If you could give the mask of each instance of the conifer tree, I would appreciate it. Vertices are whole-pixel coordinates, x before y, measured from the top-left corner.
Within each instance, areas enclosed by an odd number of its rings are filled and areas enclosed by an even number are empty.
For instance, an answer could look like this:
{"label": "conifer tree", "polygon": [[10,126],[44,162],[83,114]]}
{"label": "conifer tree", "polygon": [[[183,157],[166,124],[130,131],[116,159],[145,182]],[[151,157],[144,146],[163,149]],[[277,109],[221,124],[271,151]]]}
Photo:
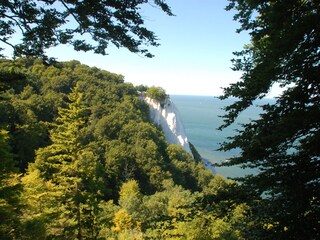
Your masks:
{"label": "conifer tree", "polygon": [[52,144],[44,148],[38,150],[35,163],[30,168],[29,176],[33,171],[38,171],[45,184],[45,191],[49,191],[53,197],[48,200],[53,201],[51,206],[55,205],[55,216],[49,220],[47,227],[49,236],[53,237],[76,238],[80,239],[87,238],[96,238],[98,231],[96,222],[96,214],[99,200],[99,177],[95,174],[99,165],[97,158],[90,149],[90,146],[85,146],[81,141],[81,130],[85,126],[86,120],[86,108],[82,106],[81,99],[82,94],[79,92],[78,87],[75,87],[69,96],[69,102],[66,108],[60,108],[55,129],[51,131],[51,135]]}

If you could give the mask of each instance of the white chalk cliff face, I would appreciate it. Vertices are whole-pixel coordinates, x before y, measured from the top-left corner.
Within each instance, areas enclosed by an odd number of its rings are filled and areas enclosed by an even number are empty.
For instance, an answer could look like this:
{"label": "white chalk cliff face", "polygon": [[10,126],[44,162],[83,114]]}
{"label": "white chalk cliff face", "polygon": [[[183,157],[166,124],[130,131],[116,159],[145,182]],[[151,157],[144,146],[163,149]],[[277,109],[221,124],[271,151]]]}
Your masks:
{"label": "white chalk cliff face", "polygon": [[164,133],[167,141],[171,144],[177,144],[182,146],[188,153],[192,154],[190,149],[188,140],[185,131],[181,116],[177,108],[168,96],[164,101],[160,103],[159,101],[152,99],[148,97],[144,97],[144,101],[149,105],[150,111],[150,116],[154,124],[161,126]]}

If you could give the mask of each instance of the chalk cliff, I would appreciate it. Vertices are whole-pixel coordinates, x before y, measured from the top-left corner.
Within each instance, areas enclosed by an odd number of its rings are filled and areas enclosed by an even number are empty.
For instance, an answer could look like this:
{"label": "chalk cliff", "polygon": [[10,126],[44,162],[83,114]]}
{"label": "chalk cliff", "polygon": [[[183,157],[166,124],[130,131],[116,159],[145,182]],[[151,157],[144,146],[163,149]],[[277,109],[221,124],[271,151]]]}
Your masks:
{"label": "chalk cliff", "polygon": [[149,105],[150,111],[150,116],[154,124],[161,127],[165,135],[167,141],[171,144],[177,144],[182,146],[188,153],[192,154],[190,149],[188,140],[185,131],[181,116],[177,108],[174,104],[169,97],[162,101],[155,100],[148,97],[143,97],[144,101]]}
{"label": "chalk cliff", "polygon": [[[150,117],[154,124],[161,127],[165,135],[167,141],[171,144],[177,144],[182,146],[186,152],[190,153],[193,156],[185,131],[182,119],[178,110],[174,103],[171,100],[169,96],[161,102],[148,97],[142,96],[140,97],[149,105],[150,113]],[[214,173],[216,173],[215,169],[212,165],[207,159],[201,158],[201,160],[204,164],[206,168]]]}

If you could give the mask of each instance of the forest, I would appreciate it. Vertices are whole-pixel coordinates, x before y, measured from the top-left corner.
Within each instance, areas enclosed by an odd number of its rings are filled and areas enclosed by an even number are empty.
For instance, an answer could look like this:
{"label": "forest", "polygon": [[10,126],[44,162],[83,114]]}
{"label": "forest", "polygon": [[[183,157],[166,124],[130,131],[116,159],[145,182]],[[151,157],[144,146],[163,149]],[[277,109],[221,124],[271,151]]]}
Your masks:
{"label": "forest", "polygon": [[[122,1],[56,0],[1,0],[0,6],[0,239],[202,239],[320,239],[320,83],[320,0],[229,0],[225,10],[232,11],[234,20],[240,24],[236,32],[246,32],[251,38],[242,50],[233,53],[232,69],[242,74],[237,81],[224,88],[220,99],[235,98],[235,102],[224,108],[223,124],[218,128],[222,131],[235,122],[240,114],[260,99],[267,97],[274,86],[282,89],[273,103],[260,106],[262,112],[258,118],[239,126],[234,135],[220,144],[220,151],[240,150],[237,154],[221,165],[258,169],[258,173],[230,180],[206,170],[198,155],[192,156],[185,152],[181,146],[168,144],[161,129],[151,124],[148,106],[139,99],[139,93],[143,91],[159,101],[167,95],[164,90],[125,83],[123,76],[82,64],[78,61],[61,62],[47,54],[47,50],[63,44],[74,50],[106,55],[110,44],[117,48],[124,48],[147,59],[154,57],[149,48],[159,46],[159,38],[146,26],[142,8],[146,3],[169,16],[175,15],[165,0]],[[8,49],[12,51],[11,58],[7,57]]]}
{"label": "forest", "polygon": [[1,114],[1,145],[0,229],[1,239],[244,239],[245,231],[251,224],[249,207],[241,200],[232,200],[229,196],[235,194],[236,183],[213,174],[178,145],[168,145],[162,132],[150,123],[148,106],[138,98],[138,87],[123,82],[123,76],[83,65],[76,61],[58,63],[48,66],[44,65],[41,59],[22,58],[15,61],[2,60],[0,64],[1,82],[0,110]]}

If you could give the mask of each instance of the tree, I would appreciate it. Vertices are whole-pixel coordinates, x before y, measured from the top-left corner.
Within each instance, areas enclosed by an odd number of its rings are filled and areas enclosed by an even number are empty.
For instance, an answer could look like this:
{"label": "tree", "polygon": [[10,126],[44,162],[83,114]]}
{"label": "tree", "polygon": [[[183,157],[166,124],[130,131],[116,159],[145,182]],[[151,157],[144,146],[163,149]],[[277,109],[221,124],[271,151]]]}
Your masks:
{"label": "tree", "polygon": [[131,180],[122,185],[120,192],[119,205],[120,203],[121,209],[115,213],[113,221],[114,225],[112,229],[113,231],[118,233],[119,239],[142,239],[141,226],[141,222],[139,221],[141,217],[139,214],[142,202],[142,195],[139,188],[137,181]]}
{"label": "tree", "polygon": [[[99,54],[105,55],[107,46],[111,43],[117,47],[124,47],[135,53],[141,53],[148,57],[152,57],[148,50],[140,47],[144,45],[158,46],[157,38],[153,32],[144,27],[144,21],[140,13],[141,5],[148,3],[153,3],[166,13],[171,16],[173,15],[170,8],[164,0],[120,1],[116,0],[110,1],[97,1],[45,0],[36,1],[32,0],[14,1],[16,0],[3,0],[0,5],[0,25],[2,30],[0,33],[0,41],[5,44],[13,48],[15,56],[34,56],[46,58],[45,49],[62,44],[69,44],[73,46],[76,51],[93,51]],[[16,43],[17,36],[22,36],[21,42]]]}
{"label": "tree", "polygon": [[229,150],[235,148],[241,148],[241,155],[230,159],[225,165],[240,165],[244,167],[258,168],[259,172],[255,175],[242,178],[243,186],[247,186],[250,193],[262,198],[255,210],[256,216],[264,234],[263,238],[280,239],[314,239],[319,238],[320,195],[318,190],[320,186],[319,142],[320,132],[320,96],[319,92],[320,86],[320,56],[319,52],[320,42],[320,5],[319,1],[299,0],[256,1],[242,0],[231,0],[227,10],[233,9],[238,10],[234,18],[241,23],[241,27],[238,31],[249,31],[252,43],[246,46],[243,51],[235,53],[234,70],[243,72],[242,76],[240,81],[224,89],[224,95],[220,98],[237,97],[237,101],[231,105],[226,107],[225,124],[220,128],[222,129],[234,122],[240,112],[252,105],[254,100],[265,97],[273,85],[278,84],[283,87],[283,91],[273,104],[262,105],[263,112],[259,119],[243,125],[236,136],[231,137],[228,142],[222,143],[221,150]]}
{"label": "tree", "polygon": [[1,239],[13,239],[14,233],[18,231],[20,223],[19,224],[18,218],[20,211],[21,205],[20,200],[21,186],[13,158],[12,151],[8,142],[9,138],[8,131],[0,128],[0,235]]}
{"label": "tree", "polygon": [[[36,202],[31,200],[31,205],[37,205],[34,209],[34,216],[38,217],[37,210],[42,214],[48,214],[53,215],[46,224],[48,229],[47,236],[53,237],[74,238],[80,239],[87,238],[93,239],[97,236],[99,231],[97,221],[97,215],[100,201],[102,197],[103,183],[103,178],[99,174],[102,167],[90,146],[83,144],[81,136],[82,130],[85,127],[88,113],[81,100],[82,96],[77,85],[69,95],[70,104],[69,102],[65,108],[59,108],[59,115],[56,128],[51,131],[50,136],[53,144],[38,150],[35,163],[31,165],[28,175],[31,177],[25,178],[26,186],[27,194],[31,198],[39,198]],[[32,174],[37,183],[30,183],[30,178],[32,181]],[[43,201],[47,199],[45,208],[42,203]],[[31,187],[36,184],[41,187]],[[38,170],[40,177],[36,174]],[[45,215],[42,219],[46,219]]]}
{"label": "tree", "polygon": [[161,101],[165,100],[166,96],[167,97],[166,93],[164,89],[160,87],[153,87],[155,86],[148,88],[146,92],[146,95],[151,98],[156,100]]}

